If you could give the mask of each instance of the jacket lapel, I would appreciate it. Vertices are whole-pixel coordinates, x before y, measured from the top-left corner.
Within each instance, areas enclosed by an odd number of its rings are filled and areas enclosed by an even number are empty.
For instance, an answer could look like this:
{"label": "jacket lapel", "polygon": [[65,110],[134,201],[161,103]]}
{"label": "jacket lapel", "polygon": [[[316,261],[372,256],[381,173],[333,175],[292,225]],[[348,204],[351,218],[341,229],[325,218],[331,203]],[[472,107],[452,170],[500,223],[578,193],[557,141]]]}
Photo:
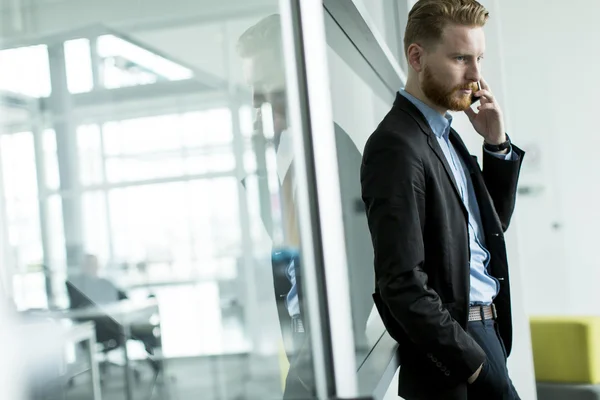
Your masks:
{"label": "jacket lapel", "polygon": [[444,167],[446,174],[452,185],[464,212],[467,213],[467,211],[461,197],[456,180],[447,159],[440,146],[437,139],[430,126],[423,115],[418,108],[398,92],[394,105],[411,116],[417,123],[421,129],[428,137],[428,144]]}
{"label": "jacket lapel", "polygon": [[477,157],[470,155],[466,146],[458,134],[453,130],[451,130],[450,139],[459,155],[464,161],[470,173],[473,186],[479,207],[482,220],[484,227],[484,231],[486,235],[490,232],[497,232],[501,224],[498,216],[493,205],[493,201],[487,189],[479,166],[477,162]]}
{"label": "jacket lapel", "polygon": [[450,129],[450,141],[454,147],[459,157],[461,157],[470,173],[470,174],[474,174],[475,170],[479,170],[479,167],[477,163],[477,157],[470,154],[466,146],[458,134],[454,129]]}

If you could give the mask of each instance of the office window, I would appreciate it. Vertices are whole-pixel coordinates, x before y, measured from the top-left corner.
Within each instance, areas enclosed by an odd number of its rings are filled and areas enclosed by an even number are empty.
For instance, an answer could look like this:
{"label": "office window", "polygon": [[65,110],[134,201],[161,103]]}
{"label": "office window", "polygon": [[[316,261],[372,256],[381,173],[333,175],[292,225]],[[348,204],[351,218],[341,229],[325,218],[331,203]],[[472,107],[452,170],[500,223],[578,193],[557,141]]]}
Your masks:
{"label": "office window", "polygon": [[67,85],[70,93],[82,93],[91,91],[93,88],[93,83],[92,62],[90,50],[90,43],[89,39],[82,38],[67,41],[64,43],[65,59],[67,75]]}
{"label": "office window", "polygon": [[174,115],[139,118],[104,124],[103,129],[106,159],[107,182],[121,182],[159,178],[183,175],[183,168],[179,122],[178,116]]}
{"label": "office window", "polygon": [[105,150],[107,157],[146,154],[156,152],[172,150],[178,150],[181,146],[178,118],[176,115],[162,115],[164,116],[147,117],[104,123],[103,131],[105,143]]}
{"label": "office window", "polygon": [[186,147],[226,145],[230,145],[233,139],[231,119],[231,113],[229,109],[225,108],[219,108],[210,110],[187,113],[182,115],[183,140]]}
{"label": "office window", "polygon": [[189,269],[190,251],[190,228],[188,224],[188,207],[185,200],[185,187],[183,182],[142,186],[110,190],[109,195],[109,202],[113,243],[116,259],[131,262],[144,261]]}
{"label": "office window", "polygon": [[151,185],[110,190],[109,195],[110,215],[114,250],[116,259],[136,263],[142,261],[163,266],[163,272],[167,269],[178,275],[200,274],[206,276],[233,274],[231,266],[223,268],[220,260],[239,256],[241,245],[237,190],[237,181],[233,178],[218,179]]}
{"label": "office window", "polygon": [[4,50],[0,50],[0,89],[6,90],[34,97],[45,97],[49,96],[51,92],[50,73],[47,46],[43,45],[23,47]]}
{"label": "office window", "polygon": [[48,306],[45,287],[45,277],[39,266],[36,270],[30,270],[17,273],[13,276],[13,282],[14,303],[18,311],[33,308],[44,308]]}
{"label": "office window", "polygon": [[241,230],[238,203],[237,180],[233,177],[225,178],[190,181],[188,191],[190,202],[190,219],[195,242],[194,247],[196,253],[200,259],[236,256],[240,255],[241,243]]}
{"label": "office window", "polygon": [[22,132],[13,134],[5,134],[0,136],[0,146],[5,199],[6,203],[6,213],[8,221],[9,250],[19,269],[25,270],[32,265],[40,265],[43,256],[42,252],[37,183],[33,142],[33,136],[31,132]]}
{"label": "office window", "polygon": [[122,182],[218,172],[233,172],[235,168],[235,158],[232,145],[233,135],[229,109],[214,109],[212,110],[192,112],[179,115],[165,115],[104,123],[103,130],[106,159],[107,182]]}

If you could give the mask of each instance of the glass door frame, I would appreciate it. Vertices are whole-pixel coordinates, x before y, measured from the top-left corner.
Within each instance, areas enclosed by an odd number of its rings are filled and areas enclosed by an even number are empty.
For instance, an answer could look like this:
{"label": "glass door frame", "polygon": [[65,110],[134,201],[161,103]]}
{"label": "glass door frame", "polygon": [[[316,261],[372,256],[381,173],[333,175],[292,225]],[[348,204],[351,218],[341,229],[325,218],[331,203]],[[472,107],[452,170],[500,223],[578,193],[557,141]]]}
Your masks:
{"label": "glass door frame", "polygon": [[[298,184],[297,201],[299,212],[300,235],[302,240],[303,272],[315,377],[317,399],[359,399],[357,369],[355,354],[348,273],[341,203],[341,197],[327,60],[326,19],[332,18],[346,35],[351,45],[347,51],[358,52],[368,62],[370,71],[362,71],[378,78],[377,89],[395,93],[406,80],[406,76],[361,3],[355,0],[340,2],[336,0],[280,0],[280,5],[287,83],[290,125],[293,131],[295,168]],[[391,357],[381,372],[381,377],[373,386],[379,393],[392,382],[393,373],[398,365],[397,357]],[[395,354],[395,346],[393,342],[384,352]]]}

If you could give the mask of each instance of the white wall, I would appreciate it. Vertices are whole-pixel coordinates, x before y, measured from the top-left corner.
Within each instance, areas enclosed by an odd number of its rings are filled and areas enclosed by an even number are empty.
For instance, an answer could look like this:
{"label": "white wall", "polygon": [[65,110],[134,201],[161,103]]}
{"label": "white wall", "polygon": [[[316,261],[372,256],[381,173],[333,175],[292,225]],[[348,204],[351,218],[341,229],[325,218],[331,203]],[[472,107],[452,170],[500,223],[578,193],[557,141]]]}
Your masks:
{"label": "white wall", "polygon": [[[577,0],[568,4],[554,0],[529,0],[526,8],[518,0],[503,0],[500,4],[498,17],[502,25],[505,58],[507,62],[506,73],[507,98],[513,125],[526,145],[539,150],[538,171],[532,172],[531,180],[544,186],[544,192],[537,197],[521,201],[520,212],[520,241],[522,263],[527,291],[528,314],[585,314],[598,315],[597,306],[600,302],[600,292],[596,289],[600,276],[600,255],[595,249],[600,218],[598,178],[600,165],[597,153],[600,138],[597,117],[597,91],[600,86],[600,48],[596,45],[600,34],[597,16],[600,12],[600,3],[592,0]],[[558,223],[562,228],[553,229],[553,223]]]}

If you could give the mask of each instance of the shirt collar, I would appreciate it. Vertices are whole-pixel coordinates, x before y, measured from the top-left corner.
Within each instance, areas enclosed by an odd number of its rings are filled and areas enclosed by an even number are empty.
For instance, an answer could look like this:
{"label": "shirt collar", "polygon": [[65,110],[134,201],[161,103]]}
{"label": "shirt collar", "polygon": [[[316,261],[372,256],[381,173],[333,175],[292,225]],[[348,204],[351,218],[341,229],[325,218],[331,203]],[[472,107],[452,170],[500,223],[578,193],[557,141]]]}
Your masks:
{"label": "shirt collar", "polygon": [[447,140],[452,121],[452,117],[448,112],[444,117],[439,113],[423,102],[402,89],[398,92],[415,105],[423,115],[427,121],[434,134],[439,138],[443,137]]}

